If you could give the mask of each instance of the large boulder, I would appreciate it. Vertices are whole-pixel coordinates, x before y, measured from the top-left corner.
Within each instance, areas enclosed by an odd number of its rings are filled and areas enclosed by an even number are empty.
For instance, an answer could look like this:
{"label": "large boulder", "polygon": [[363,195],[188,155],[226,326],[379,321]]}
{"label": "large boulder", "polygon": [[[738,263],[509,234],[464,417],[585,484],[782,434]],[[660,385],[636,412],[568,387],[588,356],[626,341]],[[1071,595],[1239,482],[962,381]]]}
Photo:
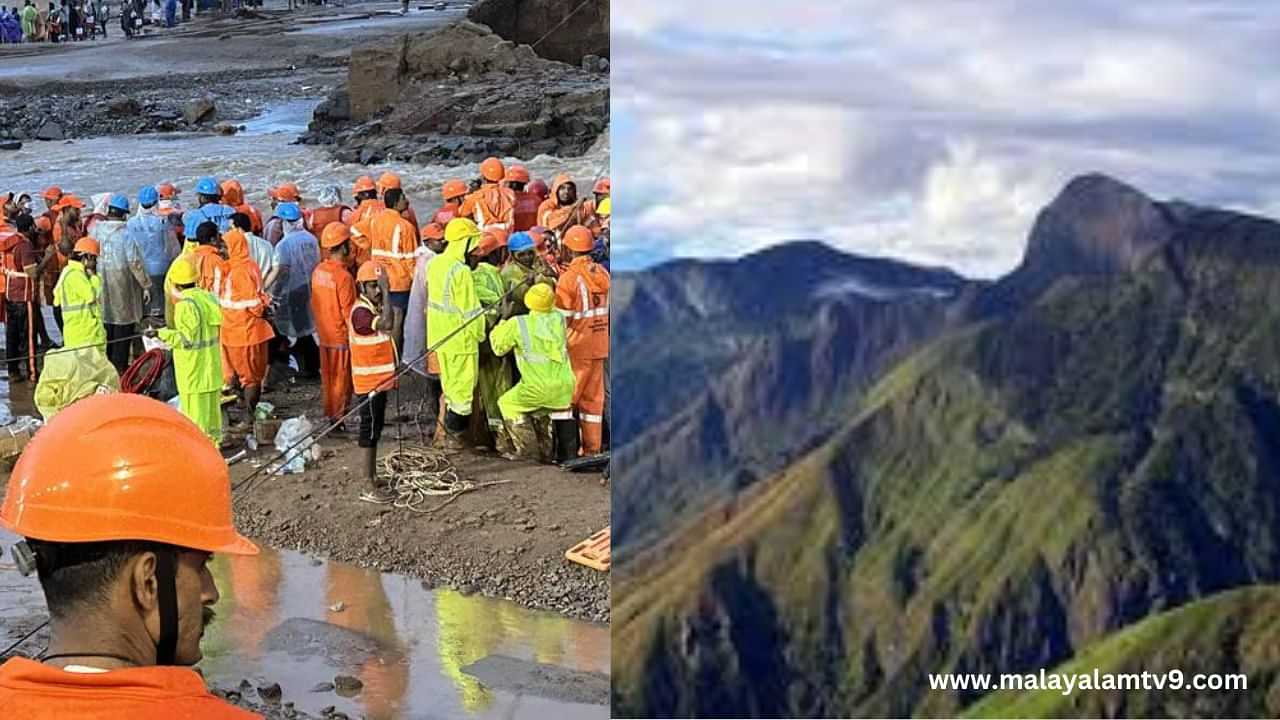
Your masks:
{"label": "large boulder", "polygon": [[535,50],[540,56],[580,66],[585,55],[595,55],[608,58],[610,54],[609,0],[522,0],[481,0],[468,11],[468,19],[487,26],[503,38],[521,44],[537,44]]}
{"label": "large boulder", "polygon": [[216,105],[214,99],[210,96],[206,96],[189,101],[184,108],[183,114],[186,122],[191,125],[195,125],[204,121],[213,119],[216,112]]}

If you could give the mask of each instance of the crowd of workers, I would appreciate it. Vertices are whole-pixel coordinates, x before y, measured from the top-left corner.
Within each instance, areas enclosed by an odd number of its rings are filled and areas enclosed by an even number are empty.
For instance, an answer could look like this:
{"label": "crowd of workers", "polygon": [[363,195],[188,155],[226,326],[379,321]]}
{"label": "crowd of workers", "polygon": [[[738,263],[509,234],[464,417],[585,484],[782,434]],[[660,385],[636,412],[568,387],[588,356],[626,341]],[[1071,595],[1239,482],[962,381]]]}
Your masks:
{"label": "crowd of workers", "polygon": [[231,429],[247,432],[273,367],[297,366],[297,379],[320,381],[322,416],[336,424],[359,408],[358,442],[374,492],[387,492],[375,473],[377,444],[386,420],[388,396],[409,369],[426,378],[427,405],[436,412],[434,442],[454,451],[473,443],[490,445],[505,457],[560,463],[603,451],[607,392],[610,188],[607,178],[594,182],[592,197],[579,199],[575,181],[561,174],[549,188],[522,167],[488,158],[470,183],[454,178],[442,184],[441,204],[421,225],[397,174],[357,178],[351,205],[343,204],[339,187],[327,187],[310,203],[293,182],[269,189],[269,213],[247,203],[237,180],[199,179],[193,206],[183,207],[173,183],[141,188],[134,200],[122,193],[94,195],[89,204],[55,186],[40,193],[47,209],[37,213],[28,194],[5,194],[0,239],[8,377],[17,384],[39,370],[39,356],[55,347],[44,325],[42,305],[50,305],[65,348],[87,349],[102,364],[122,373],[143,353],[142,336],[157,338],[171,349],[180,408],[217,447],[224,447],[223,416],[236,417]]}
{"label": "crowd of workers", "polygon": [[44,42],[59,43],[92,40],[98,37],[107,38],[110,24],[116,21],[126,38],[142,33],[146,26],[171,28],[182,22],[189,21],[193,12],[205,8],[219,7],[223,12],[228,12],[240,4],[224,0],[218,5],[208,2],[199,5],[195,0],[122,0],[116,8],[107,0],[59,0],[48,3],[47,9],[40,9],[39,0],[23,0],[23,6],[0,6],[0,44]]}

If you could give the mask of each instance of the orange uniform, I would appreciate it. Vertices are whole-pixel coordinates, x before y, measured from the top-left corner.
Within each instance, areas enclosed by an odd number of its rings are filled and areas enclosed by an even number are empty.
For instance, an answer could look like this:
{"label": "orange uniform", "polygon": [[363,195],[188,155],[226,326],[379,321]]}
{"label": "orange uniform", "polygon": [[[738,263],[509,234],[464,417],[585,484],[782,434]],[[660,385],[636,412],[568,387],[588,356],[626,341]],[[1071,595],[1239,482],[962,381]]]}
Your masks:
{"label": "orange uniform", "polygon": [[441,206],[434,215],[433,221],[443,227],[447,225],[449,221],[458,216],[461,207],[460,203],[454,202],[448,202]]}
{"label": "orange uniform", "polygon": [[481,230],[493,228],[511,230],[514,219],[515,194],[512,190],[498,183],[485,183],[481,188],[467,196],[459,211],[459,215],[473,219]]}
{"label": "orange uniform", "polygon": [[221,336],[224,382],[229,382],[234,377],[239,377],[242,385],[247,387],[260,385],[266,378],[268,359],[267,344],[276,334],[264,316],[270,300],[264,292],[259,268],[250,256],[248,239],[241,230],[233,228],[223,236],[228,248],[229,259],[226,264],[226,271],[217,294],[223,317]]}
{"label": "orange uniform", "polygon": [[346,222],[354,212],[344,204],[330,207],[320,207],[311,211],[311,232],[318,238],[322,237],[325,226],[333,222]]}
{"label": "orange uniform", "polygon": [[362,309],[373,315],[374,319],[372,325],[376,326],[377,310],[365,299],[359,297],[348,316],[348,328],[352,354],[352,374],[355,392],[361,396],[377,390],[383,391],[393,389],[397,386],[395,375],[397,360],[397,353],[393,339],[390,335],[374,329],[366,334],[358,331],[354,314],[358,309]]}
{"label": "orange uniform", "polygon": [[243,189],[239,182],[234,180],[227,180],[222,183],[221,188],[223,193],[221,199],[222,203],[249,217],[251,224],[251,233],[261,236],[263,232],[263,220],[259,211],[245,201]]}
{"label": "orange uniform", "polygon": [[561,207],[558,198],[558,191],[561,186],[572,181],[568,176],[562,174],[555,178],[552,187],[550,196],[539,206],[537,214],[538,220],[537,224],[559,235],[563,235],[569,228],[575,225],[582,225],[590,228],[594,222],[594,213],[589,201],[580,200],[567,207]]}
{"label": "orange uniform", "polygon": [[558,307],[566,319],[568,351],[576,380],[573,403],[579,414],[583,453],[587,455],[598,454],[602,447],[604,403],[604,362],[609,352],[609,316],[608,301],[610,282],[610,273],[586,255],[574,259],[559,278],[556,290]]}
{"label": "orange uniform", "polygon": [[514,231],[526,231],[538,224],[538,212],[541,205],[541,199],[536,194],[528,192],[516,192],[513,210],[513,219]]}
{"label": "orange uniform", "polygon": [[386,209],[352,226],[353,241],[357,235],[369,238],[370,257],[386,268],[390,292],[408,292],[412,287],[418,241],[418,229],[396,210]]}
{"label": "orange uniform", "polygon": [[319,346],[324,410],[326,418],[337,419],[344,414],[353,391],[351,367],[351,354],[348,338],[347,318],[356,301],[357,295],[354,279],[344,264],[332,259],[325,259],[314,269],[311,280],[311,307]]}
{"label": "orange uniform", "polygon": [[261,716],[235,707],[209,693],[200,675],[188,668],[161,666],[118,669],[103,673],[74,673],[22,658],[13,658],[0,667],[0,705],[4,716],[26,720],[60,720],[73,717],[100,720],[169,720],[175,718],[189,718],[193,720],[260,720]]}

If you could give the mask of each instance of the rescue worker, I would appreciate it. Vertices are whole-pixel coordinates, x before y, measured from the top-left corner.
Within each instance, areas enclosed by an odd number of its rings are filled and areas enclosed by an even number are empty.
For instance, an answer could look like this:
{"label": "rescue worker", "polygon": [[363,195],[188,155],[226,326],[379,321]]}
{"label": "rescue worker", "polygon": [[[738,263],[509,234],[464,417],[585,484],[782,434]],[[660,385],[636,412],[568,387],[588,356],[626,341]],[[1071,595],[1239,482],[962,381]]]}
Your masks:
{"label": "rescue worker", "polygon": [[[0,283],[4,296],[5,350],[9,383],[24,383],[29,375],[24,370],[24,364],[31,374],[35,375],[34,342],[37,329],[39,307],[34,304],[37,261],[32,241],[35,223],[29,214],[18,215],[12,225],[0,220]],[[27,356],[27,362],[23,363],[14,358]]]}
{"label": "rescue worker", "polygon": [[[488,427],[494,441],[494,448],[501,454],[511,455],[514,449],[501,416],[498,400],[513,384],[510,359],[496,355],[485,339],[479,344],[477,387],[476,394],[485,413]],[[507,231],[492,229],[483,231],[481,240],[467,257],[472,271],[476,293],[482,308],[493,311],[485,318],[485,338],[496,323],[501,303],[506,295],[504,282],[498,268],[503,263],[507,242]]]}
{"label": "rescue worker", "polygon": [[226,232],[230,226],[230,217],[236,210],[221,202],[222,191],[214,177],[204,177],[199,180],[196,187],[197,199],[197,208],[183,212],[183,228],[185,237],[196,237],[198,226],[204,222],[214,222],[219,233]]}
{"label": "rescue worker", "polygon": [[511,235],[508,240],[509,258],[502,268],[501,273],[504,289],[508,298],[507,304],[513,309],[502,313],[508,317],[526,312],[522,298],[535,283],[544,283],[554,289],[557,277],[546,265],[545,261],[538,255],[532,238],[527,232],[518,232]]}
{"label": "rescue worker", "polygon": [[388,391],[396,388],[397,349],[390,334],[394,321],[389,311],[387,274],[379,262],[370,261],[360,266],[356,279],[360,293],[350,311],[348,322],[353,387],[361,406],[358,446],[364,449],[364,465],[366,477],[376,495],[385,497],[390,490],[377,476],[376,467],[377,446],[385,421]]}
{"label": "rescue worker", "polygon": [[535,249],[540,259],[551,272],[557,277],[563,272],[563,267],[560,261],[560,247],[554,236],[541,226],[536,226],[528,231],[534,243]]}
{"label": "rescue worker", "polygon": [[136,334],[136,326],[143,318],[145,306],[151,301],[151,280],[144,265],[141,246],[132,240],[126,229],[129,200],[125,195],[117,193],[110,198],[106,218],[95,223],[91,235],[99,244],[101,250],[97,271],[102,282],[103,304],[103,319],[108,343],[106,349],[108,358],[119,374],[129,366],[130,352],[130,337]]}
{"label": "rescue worker", "polygon": [[476,293],[473,277],[465,262],[471,246],[481,238],[481,232],[474,222],[466,218],[454,218],[445,229],[446,249],[427,264],[428,307],[427,316],[427,336],[434,344],[441,343],[436,352],[446,409],[443,426],[446,434],[445,445],[456,450],[463,445],[460,436],[468,427],[477,379],[479,343],[484,339],[485,327],[483,322],[471,320],[483,312]]}
{"label": "rescue worker", "polygon": [[42,191],[41,196],[46,205],[46,211],[44,214],[49,220],[51,224],[56,224],[58,220],[59,212],[55,207],[63,196],[63,192],[59,186],[51,186]]}
{"label": "rescue worker", "polygon": [[462,204],[468,193],[468,186],[461,179],[448,179],[442,187],[442,196],[444,204],[434,215],[433,221],[443,227],[447,226],[448,222],[458,216]]}
{"label": "rescue worker", "polygon": [[545,181],[541,179],[535,179],[527,186],[526,190],[539,198],[540,202],[545,201],[550,195],[549,189]]}
{"label": "rescue worker", "polygon": [[537,430],[531,415],[549,412],[555,422],[568,425],[560,429],[561,436],[574,431],[570,407],[574,396],[575,376],[569,360],[564,319],[555,309],[556,293],[549,285],[536,283],[523,295],[522,302],[529,312],[502,321],[489,333],[490,343],[495,354],[505,356],[513,350],[521,379],[498,399],[503,422],[513,441],[515,453],[503,456],[509,459],[519,458],[561,462],[572,459],[567,452],[561,455],[559,447],[554,457],[538,440],[545,435]]}
{"label": "rescue worker", "polygon": [[217,448],[222,444],[222,416],[220,398],[223,378],[220,343],[221,313],[217,298],[210,292],[196,285],[199,278],[196,268],[186,257],[180,257],[170,270],[170,276],[182,298],[174,305],[174,328],[146,329],[147,337],[158,337],[171,347],[182,414],[194,422]]}
{"label": "rescue worker", "polygon": [[390,294],[387,300],[394,311],[395,327],[393,332],[398,348],[403,346],[403,327],[404,315],[408,308],[409,297],[412,286],[412,275],[415,267],[418,230],[403,214],[408,206],[407,198],[399,187],[399,178],[388,174],[382,177],[386,187],[382,198],[386,208],[352,226],[351,231],[352,237],[367,237],[372,259],[384,266],[387,274]]}
{"label": "rescue worker", "polygon": [[321,239],[321,246],[326,255],[311,274],[311,306],[319,346],[323,404],[324,415],[330,423],[335,422],[346,413],[353,391],[352,385],[351,352],[348,335],[347,319],[357,299],[355,281],[348,269],[351,251],[349,229],[339,221],[327,224]]}
{"label": "rescue worker", "polygon": [[167,216],[171,214],[181,214],[183,209],[178,197],[180,193],[179,189],[171,183],[161,183],[157,188],[160,199],[157,207],[159,214]]}
{"label": "rescue worker", "polygon": [[578,196],[576,185],[568,175],[561,174],[556,176],[551,187],[551,197],[542,203],[538,211],[539,225],[554,233],[562,239],[567,230],[576,225],[587,227],[593,223],[593,215],[591,211]]}
{"label": "rescue worker", "polygon": [[[220,285],[225,269],[224,259],[221,254],[221,241],[217,225],[210,221],[200,224],[190,241],[184,244],[184,249],[178,258],[185,258],[197,271],[197,286],[214,293]],[[166,273],[164,289],[166,300],[165,315],[167,327],[173,328],[173,314],[174,304],[182,298],[182,293],[176,286],[172,276],[176,260]]]}
{"label": "rescue worker", "polygon": [[559,279],[556,290],[558,306],[566,317],[568,329],[568,348],[576,380],[573,402],[581,430],[581,447],[583,455],[596,455],[602,451],[604,396],[604,367],[609,347],[609,321],[608,298],[610,282],[610,273],[590,258],[595,244],[590,230],[582,226],[573,226],[565,234],[562,251],[568,265]]}
{"label": "rescue worker", "polygon": [[82,238],[76,242],[66,266],[62,270],[53,291],[55,307],[60,309],[64,348],[95,348],[105,356],[106,332],[102,318],[102,281],[96,272],[100,247],[98,242],[92,238]]}
{"label": "rescue worker", "polygon": [[594,216],[599,217],[599,207],[611,194],[611,186],[610,179],[606,176],[598,179],[593,187],[593,200],[588,202],[588,206]]}
{"label": "rescue worker", "polygon": [[[383,200],[385,207],[393,207],[392,203],[386,201],[385,196],[386,191],[390,189],[395,189],[403,191],[401,178],[396,174],[388,171],[383,173],[379,178],[376,184],[379,191],[384,196]],[[410,221],[415,231],[415,244],[417,239],[418,218],[409,201],[406,193],[405,196],[405,208],[401,214],[406,219]]]}
{"label": "rescue worker", "polygon": [[523,165],[513,165],[506,170],[505,184],[513,193],[513,231],[526,231],[538,223],[538,209],[542,201],[536,194],[527,191],[526,187],[530,180],[529,172]]}
{"label": "rescue worker", "polygon": [[38,661],[15,656],[0,667],[0,707],[5,717],[39,720],[90,717],[111,720],[142,718],[199,718],[203,720],[251,720],[260,716],[229,705],[209,692],[192,666],[202,659],[200,642],[220,596],[207,563],[212,554],[255,555],[259,549],[234,530],[227,466],[191,423],[165,404],[136,394],[88,396],[59,413],[30,442],[10,474],[0,518],[0,527],[25,538],[14,550],[34,565],[50,612],[49,648]]}
{"label": "rescue worker", "polygon": [[340,188],[336,186],[330,186],[318,195],[319,206],[312,211],[310,232],[323,240],[325,228],[331,223],[336,222],[349,225],[354,211],[342,203],[340,193]]}
{"label": "rescue worker", "polygon": [[300,191],[295,183],[284,183],[274,188],[269,188],[268,193],[274,214],[266,223],[263,236],[273,247],[278,244],[285,234],[285,220],[279,214],[279,208],[282,204],[291,203],[297,206],[304,220],[307,214],[302,210]]}
{"label": "rescue worker", "polygon": [[160,290],[164,284],[164,276],[180,249],[175,230],[165,217],[158,212],[159,195],[156,187],[148,186],[140,190],[138,195],[139,211],[127,220],[126,233],[131,242],[139,246],[141,250],[144,269],[150,281],[151,292],[146,310],[148,315],[160,317],[164,312],[164,297]]}
{"label": "rescue worker", "polygon": [[366,175],[358,177],[353,186],[353,199],[357,206],[352,215],[348,224],[354,224],[371,217],[378,211],[385,209],[385,203],[378,197],[379,191],[372,177]]}
{"label": "rescue worker", "polygon": [[[243,390],[244,423],[250,420],[260,399],[268,365],[268,343],[276,335],[266,317],[270,301],[263,288],[262,279],[257,265],[250,255],[248,238],[240,227],[234,227],[222,237],[228,253],[226,271],[218,297],[222,312],[221,347],[223,385],[230,385],[236,379]],[[242,224],[249,219],[242,213],[237,213],[236,219]]]}
{"label": "rescue worker", "polygon": [[480,164],[481,187],[466,197],[459,211],[459,216],[472,218],[481,230],[490,228],[512,230],[515,197],[514,192],[503,185],[506,172],[502,163],[497,157],[488,157]]}
{"label": "rescue worker", "polygon": [[246,202],[243,188],[237,180],[229,179],[222,182],[221,186],[222,194],[222,202],[226,205],[233,208],[236,212],[242,213],[249,217],[251,223],[250,232],[260,234],[264,232],[263,222],[260,212],[254,207]]}
{"label": "rescue worker", "polygon": [[274,254],[275,250],[272,245],[263,238],[252,232],[250,218],[242,213],[238,213],[232,216],[232,226],[243,233],[248,241],[249,253],[259,271],[261,277],[265,280],[274,266]]}
{"label": "rescue worker", "polygon": [[426,267],[430,260],[443,250],[443,227],[435,223],[430,223],[420,228],[420,242],[415,251],[415,262],[408,309],[405,315],[404,330],[405,345],[402,349],[402,355],[406,363],[412,363],[414,370],[424,377],[428,376],[426,353]]}
{"label": "rescue worker", "polygon": [[302,378],[319,379],[319,353],[313,335],[315,328],[310,305],[311,276],[320,259],[320,249],[317,239],[305,229],[301,209],[294,203],[281,203],[276,212],[283,222],[284,236],[275,248],[274,264],[271,276],[266,279],[266,287],[278,309],[274,317],[278,338],[275,357],[282,360],[287,355],[294,355]]}

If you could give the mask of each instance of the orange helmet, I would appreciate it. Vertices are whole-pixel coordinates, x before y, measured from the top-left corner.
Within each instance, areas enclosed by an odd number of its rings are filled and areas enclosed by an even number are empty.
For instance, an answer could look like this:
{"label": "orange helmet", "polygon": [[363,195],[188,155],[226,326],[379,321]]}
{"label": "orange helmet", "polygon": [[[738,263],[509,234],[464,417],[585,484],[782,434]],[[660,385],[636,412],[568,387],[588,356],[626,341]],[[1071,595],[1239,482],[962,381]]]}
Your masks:
{"label": "orange helmet", "polygon": [[33,437],[11,472],[0,516],[0,526],[25,537],[52,542],[88,542],[130,540],[152,541],[213,553],[257,555],[258,547],[235,531],[232,516],[230,483],[226,463],[195,424],[164,403],[140,395],[115,393],[89,396],[64,409]]}
{"label": "orange helmet", "polygon": [[279,185],[271,196],[275,199],[282,202],[298,202],[301,198],[298,186],[295,183],[290,182]]}
{"label": "orange helmet", "polygon": [[320,246],[327,249],[335,247],[349,240],[351,236],[350,228],[341,222],[330,222],[323,229]]}
{"label": "orange helmet", "polygon": [[562,241],[564,246],[576,252],[589,252],[593,250],[595,245],[594,237],[589,229],[580,225],[575,225],[567,230]]}
{"label": "orange helmet", "polygon": [[505,177],[505,169],[501,161],[495,157],[488,157],[480,165],[480,173],[482,178],[490,182],[499,182]]}
{"label": "orange helmet", "polygon": [[447,202],[452,199],[464,196],[468,194],[468,187],[466,183],[458,179],[450,179],[445,182],[442,191],[442,197]]}
{"label": "orange helmet", "polygon": [[385,271],[381,264],[376,261],[370,260],[360,265],[357,272],[356,281],[361,283],[366,282],[375,282],[383,275]]}
{"label": "orange helmet", "polygon": [[90,237],[82,237],[77,241],[73,247],[73,253],[86,254],[96,256],[100,255],[100,245],[98,241]]}
{"label": "orange helmet", "polygon": [[593,189],[593,193],[607,195],[611,194],[610,187],[610,180],[606,175],[595,182]]}
{"label": "orange helmet", "polygon": [[156,187],[160,198],[167,199],[171,199],[178,194],[178,189],[171,183],[162,183]]}
{"label": "orange helmet", "polygon": [[357,177],[353,187],[353,194],[358,194],[362,192],[372,191],[376,191],[377,188],[372,177],[367,175]]}
{"label": "orange helmet", "polygon": [[85,207],[85,203],[76,196],[72,194],[68,194],[61,197],[53,207],[56,210],[61,210],[70,207],[81,209]]}
{"label": "orange helmet", "polygon": [[401,179],[397,174],[390,172],[384,172],[379,178],[377,182],[377,190],[384,192],[388,189],[401,189]]}
{"label": "orange helmet", "polygon": [[518,165],[513,165],[506,169],[505,180],[511,182],[528,183],[530,180],[530,175],[528,171],[524,166]]}
{"label": "orange helmet", "polygon": [[244,203],[244,193],[242,185],[237,180],[229,179],[222,182],[220,186],[222,193],[222,202],[233,207],[240,205]]}
{"label": "orange helmet", "polygon": [[62,189],[58,186],[50,186],[43,191],[42,194],[43,200],[55,202],[63,195]]}
{"label": "orange helmet", "polygon": [[444,228],[440,223],[433,222],[425,225],[420,229],[421,237],[425,239],[444,240]]}
{"label": "orange helmet", "polygon": [[477,256],[485,256],[501,248],[505,248],[510,232],[504,229],[495,228],[491,228],[483,231],[481,239],[477,245],[471,250],[470,254]]}

